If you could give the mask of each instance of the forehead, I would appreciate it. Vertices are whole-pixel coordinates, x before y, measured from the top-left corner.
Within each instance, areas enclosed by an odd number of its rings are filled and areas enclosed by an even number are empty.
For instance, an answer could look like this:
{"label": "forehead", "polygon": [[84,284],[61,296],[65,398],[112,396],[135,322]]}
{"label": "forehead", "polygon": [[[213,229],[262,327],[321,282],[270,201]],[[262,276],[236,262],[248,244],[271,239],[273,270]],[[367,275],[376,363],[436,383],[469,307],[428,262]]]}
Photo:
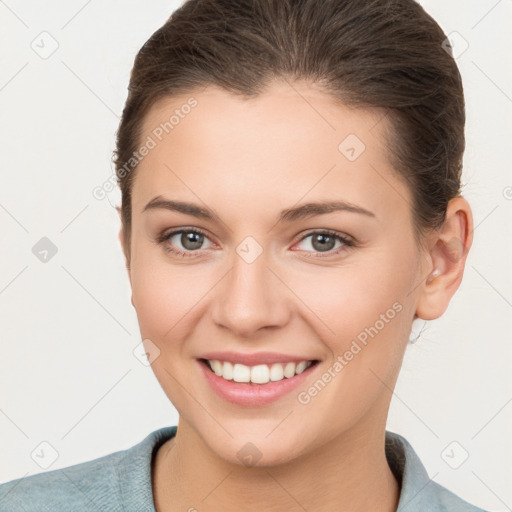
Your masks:
{"label": "forehead", "polygon": [[164,98],[153,105],[144,118],[141,141],[152,140],[154,145],[138,166],[133,193],[133,203],[145,203],[157,195],[185,196],[195,200],[203,196],[218,204],[227,198],[238,198],[248,212],[253,205],[255,212],[265,200],[267,207],[286,207],[302,199],[333,199],[338,196],[369,209],[396,210],[398,200],[408,202],[409,192],[389,164],[385,135],[388,125],[381,112],[349,108],[311,84],[276,82],[255,98],[248,99],[232,94],[213,86],[187,94]]}
{"label": "forehead", "polygon": [[[249,98],[234,94],[212,85],[188,94],[162,98],[153,104],[144,118],[142,132],[145,134],[154,133],[157,138],[171,134],[175,137],[192,135],[204,143],[208,142],[212,133],[231,137],[234,144],[239,139],[246,138],[244,146],[249,147],[249,143],[268,142],[278,136],[278,141],[292,142],[292,138],[324,139],[326,144],[331,143],[337,150],[337,143],[342,136],[351,133],[367,140],[375,129],[377,139],[381,133],[377,127],[383,118],[383,110],[373,110],[361,108],[350,108],[322,90],[317,86],[303,81],[291,83],[277,79],[257,96]],[[387,125],[384,121],[381,127]]]}

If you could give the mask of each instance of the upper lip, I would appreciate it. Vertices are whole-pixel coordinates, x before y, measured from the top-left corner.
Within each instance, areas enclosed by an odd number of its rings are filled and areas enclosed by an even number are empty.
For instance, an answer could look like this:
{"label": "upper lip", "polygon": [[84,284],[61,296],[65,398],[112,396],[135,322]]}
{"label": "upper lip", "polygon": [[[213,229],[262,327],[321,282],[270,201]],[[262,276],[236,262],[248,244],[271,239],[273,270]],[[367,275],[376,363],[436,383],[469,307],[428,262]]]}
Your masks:
{"label": "upper lip", "polygon": [[248,366],[253,366],[261,364],[265,364],[270,365],[276,363],[282,363],[293,362],[298,363],[301,361],[315,361],[315,358],[305,357],[272,352],[246,353],[240,353],[225,351],[220,352],[211,352],[201,355],[199,359],[217,360],[231,362],[232,364],[239,363]]}

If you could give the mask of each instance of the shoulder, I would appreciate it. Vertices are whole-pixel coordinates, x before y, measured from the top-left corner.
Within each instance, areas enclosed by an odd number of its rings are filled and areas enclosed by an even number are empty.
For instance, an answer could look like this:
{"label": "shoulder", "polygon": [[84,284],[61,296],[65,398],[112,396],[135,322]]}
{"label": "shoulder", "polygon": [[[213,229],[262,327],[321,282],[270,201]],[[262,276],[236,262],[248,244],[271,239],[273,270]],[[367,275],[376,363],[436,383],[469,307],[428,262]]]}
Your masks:
{"label": "shoulder", "polygon": [[177,427],[166,427],[150,433],[142,442],[126,450],[115,452],[99,458],[71,466],[17,479],[0,485],[0,512],[42,512],[58,510],[71,510],[75,511],[104,510],[114,511],[129,510],[154,511],[151,484],[151,463],[154,452],[164,442],[175,434]]}
{"label": "shoulder", "polygon": [[429,493],[434,496],[437,504],[440,511],[445,512],[488,512],[469,503],[444,487],[430,480],[429,489]]}
{"label": "shoulder", "polygon": [[408,441],[398,434],[386,431],[386,455],[390,466],[398,480],[401,480],[401,492],[397,512],[487,512],[464,500],[449,490],[433,481],[429,476],[418,456]]}
{"label": "shoulder", "polygon": [[123,458],[123,452],[117,452],[100,458],[72,466],[17,479],[0,485],[0,511],[5,512],[30,511],[36,508],[42,512],[46,510],[50,511],[58,505],[60,510],[85,510],[88,503],[91,509],[98,508],[103,504],[115,502],[119,494],[118,485],[118,476],[116,470]]}

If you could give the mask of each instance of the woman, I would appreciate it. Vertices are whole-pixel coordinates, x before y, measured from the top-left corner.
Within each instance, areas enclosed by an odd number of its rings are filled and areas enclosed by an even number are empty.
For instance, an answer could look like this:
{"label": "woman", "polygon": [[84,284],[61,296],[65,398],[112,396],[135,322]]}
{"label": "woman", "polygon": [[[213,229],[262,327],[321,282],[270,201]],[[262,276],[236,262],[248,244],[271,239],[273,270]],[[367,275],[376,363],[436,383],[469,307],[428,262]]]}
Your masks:
{"label": "woman", "polygon": [[1,510],[71,510],[224,511],[239,510],[300,511],[474,511],[479,510],[431,480],[407,440],[385,430],[389,405],[414,320],[440,318],[460,284],[472,239],[473,223],[470,205],[460,194],[465,114],[461,78],[439,25],[414,1],[299,0],[188,0],[143,46],[136,58],[118,134],[115,163],[122,195],[120,236],[142,339],[157,379],[179,413],[179,425],[158,430],[133,448],[71,467],[9,482],[0,487]]}

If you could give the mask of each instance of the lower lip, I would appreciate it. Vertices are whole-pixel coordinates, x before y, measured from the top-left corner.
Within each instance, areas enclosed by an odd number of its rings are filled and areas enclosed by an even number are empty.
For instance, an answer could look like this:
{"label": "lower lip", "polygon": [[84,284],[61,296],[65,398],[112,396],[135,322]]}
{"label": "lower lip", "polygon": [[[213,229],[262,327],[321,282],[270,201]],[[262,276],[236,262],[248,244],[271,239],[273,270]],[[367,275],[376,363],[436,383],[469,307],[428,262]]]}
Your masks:
{"label": "lower lip", "polygon": [[198,360],[201,369],[209,384],[218,395],[227,401],[234,404],[244,406],[258,406],[267,404],[275,401],[292,391],[300,385],[303,384],[310,374],[317,366],[318,362],[311,365],[301,373],[290,378],[285,378],[279,381],[270,381],[266,384],[261,384],[241,383],[227,380],[218,376],[212,371],[209,368],[205,362]]}

